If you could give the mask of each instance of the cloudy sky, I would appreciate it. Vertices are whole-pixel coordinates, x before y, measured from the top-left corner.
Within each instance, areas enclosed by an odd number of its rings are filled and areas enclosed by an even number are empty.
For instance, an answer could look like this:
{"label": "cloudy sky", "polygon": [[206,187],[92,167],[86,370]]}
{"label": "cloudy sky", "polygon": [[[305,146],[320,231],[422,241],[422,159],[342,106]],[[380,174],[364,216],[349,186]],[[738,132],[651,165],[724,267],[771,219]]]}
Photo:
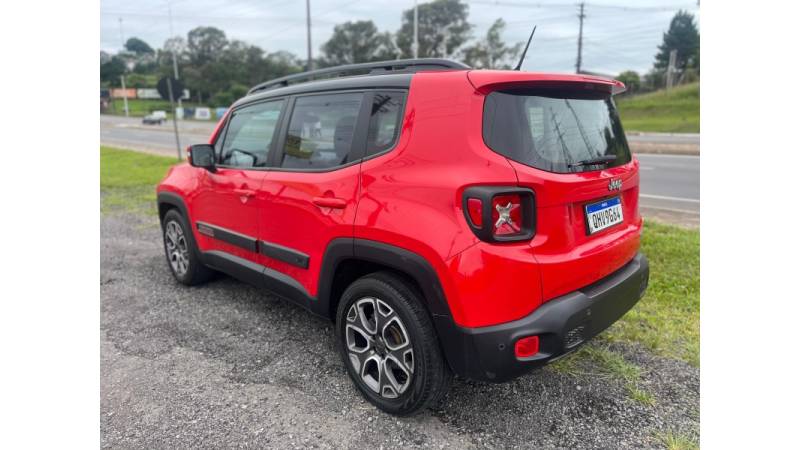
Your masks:
{"label": "cloudy sky", "polygon": [[[656,49],[671,18],[678,9],[689,10],[701,22],[697,0],[594,0],[586,3],[584,29],[584,69],[613,75],[628,69],[644,72],[651,68]],[[261,47],[268,51],[288,50],[304,58],[306,50],[305,0],[169,0],[172,8],[173,33],[185,37],[188,31],[197,26],[214,26],[224,30],[228,37],[243,40]],[[538,25],[537,32],[523,68],[527,70],[573,72],[577,52],[578,14],[577,2],[572,0],[469,0],[469,21],[474,24],[473,37],[481,37],[496,18],[503,18],[507,23],[504,39],[510,42],[526,41],[532,25]],[[170,35],[167,0],[101,0],[100,50],[114,53],[121,48],[120,19],[124,38],[139,37],[158,49]],[[396,31],[400,25],[402,11],[413,7],[413,0],[311,0],[312,22],[312,47],[316,57],[320,46],[330,37],[334,24],[357,20],[372,20],[381,31]]]}

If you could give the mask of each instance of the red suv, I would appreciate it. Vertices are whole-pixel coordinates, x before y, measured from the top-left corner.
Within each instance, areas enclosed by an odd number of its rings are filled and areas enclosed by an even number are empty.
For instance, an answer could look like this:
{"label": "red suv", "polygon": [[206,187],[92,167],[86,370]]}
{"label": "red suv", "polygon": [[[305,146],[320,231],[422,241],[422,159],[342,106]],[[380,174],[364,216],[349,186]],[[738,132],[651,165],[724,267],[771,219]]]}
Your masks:
{"label": "red suv", "polygon": [[173,167],[158,187],[158,203],[167,259],[177,281],[191,286],[203,282],[219,271],[264,288],[319,315],[332,319],[346,370],[367,401],[392,414],[408,415],[434,403],[446,392],[453,375],[493,382],[510,380],[566,354],[611,325],[640,299],[648,284],[648,261],[639,251],[642,223],[638,208],[639,183],[638,162],[632,158],[611,96],[625,89],[622,83],[592,76],[473,69],[449,60],[421,59],[351,65],[289,76],[258,85],[230,108],[207,144],[190,146],[189,163]]}

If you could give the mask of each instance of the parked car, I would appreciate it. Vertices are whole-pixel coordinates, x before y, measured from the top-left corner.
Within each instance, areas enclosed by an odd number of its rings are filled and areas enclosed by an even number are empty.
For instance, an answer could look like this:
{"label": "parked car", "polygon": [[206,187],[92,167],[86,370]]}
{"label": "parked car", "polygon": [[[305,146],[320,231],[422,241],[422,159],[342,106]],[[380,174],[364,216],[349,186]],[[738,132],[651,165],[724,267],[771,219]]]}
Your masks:
{"label": "parked car", "polygon": [[151,114],[144,116],[142,120],[143,124],[156,124],[160,125],[167,120],[167,115],[165,111],[159,111],[153,111]]}
{"label": "parked car", "polygon": [[289,76],[258,85],[230,108],[207,143],[190,146],[190,163],[173,167],[157,188],[165,253],[175,279],[188,286],[203,283],[220,271],[268,290],[334,322],[335,336],[345,369],[367,401],[392,414],[409,415],[435,403],[446,393],[453,375],[490,382],[507,382],[570,352],[614,323],[640,299],[649,283],[648,259],[639,252],[643,221],[638,211],[639,162],[631,156],[612,96],[625,88],[621,82],[590,76],[473,69],[448,60],[424,59],[360,64]]}

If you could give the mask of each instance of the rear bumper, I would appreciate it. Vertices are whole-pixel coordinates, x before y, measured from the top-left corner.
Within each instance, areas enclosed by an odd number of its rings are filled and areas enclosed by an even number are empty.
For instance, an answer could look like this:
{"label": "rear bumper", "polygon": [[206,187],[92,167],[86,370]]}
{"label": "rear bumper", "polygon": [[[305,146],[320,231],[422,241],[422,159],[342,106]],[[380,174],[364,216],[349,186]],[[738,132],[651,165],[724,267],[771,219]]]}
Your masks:
{"label": "rear bumper", "polygon": [[[606,329],[635,305],[646,289],[649,278],[649,266],[647,258],[640,253],[623,267],[607,277],[581,289],[546,302],[529,315],[519,320],[494,326],[475,328],[466,328],[455,325],[450,317],[438,316],[434,317],[444,352],[453,371],[460,376],[484,381],[501,382],[513,379],[575,350],[584,342]],[[540,352],[531,357],[519,360],[514,353],[514,344],[519,338],[538,334],[540,342]]]}

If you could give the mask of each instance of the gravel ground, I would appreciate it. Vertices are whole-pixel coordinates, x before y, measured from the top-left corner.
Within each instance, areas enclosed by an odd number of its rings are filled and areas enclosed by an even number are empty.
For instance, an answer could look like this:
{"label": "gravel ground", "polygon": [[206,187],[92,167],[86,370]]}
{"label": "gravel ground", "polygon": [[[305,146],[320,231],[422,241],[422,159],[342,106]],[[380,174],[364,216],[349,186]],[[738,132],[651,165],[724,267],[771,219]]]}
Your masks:
{"label": "gravel ground", "polygon": [[126,215],[106,215],[101,222],[101,443],[104,448],[270,447],[289,448],[376,448],[401,447],[466,448],[645,448],[661,447],[656,434],[668,432],[696,438],[699,426],[699,370],[679,361],[655,357],[634,344],[609,347],[643,369],[640,387],[655,397],[655,406],[646,406],[630,399],[623,381],[588,370],[586,375],[571,375],[547,368],[507,384],[496,385],[457,380],[442,404],[411,419],[398,419],[378,411],[365,402],[352,385],[335,350],[331,324],[277,298],[225,276],[203,287],[186,288],[173,281],[163,256],[157,218]]}

